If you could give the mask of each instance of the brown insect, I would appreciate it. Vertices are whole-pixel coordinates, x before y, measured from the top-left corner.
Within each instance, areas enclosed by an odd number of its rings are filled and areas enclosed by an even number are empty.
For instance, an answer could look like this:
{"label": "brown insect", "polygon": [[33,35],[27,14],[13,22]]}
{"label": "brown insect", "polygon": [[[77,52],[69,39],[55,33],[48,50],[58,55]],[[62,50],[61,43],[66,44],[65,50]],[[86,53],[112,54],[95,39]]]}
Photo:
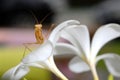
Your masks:
{"label": "brown insect", "polygon": [[[43,34],[42,30],[43,32],[42,27],[42,23],[50,14],[50,13],[45,16],[40,23],[38,21],[36,17],[33,13],[34,12],[31,12],[35,19],[37,23],[38,24],[35,24],[34,28],[35,26],[34,30],[36,41],[37,42],[27,43],[22,44],[26,47],[25,48],[24,52],[23,57],[25,56],[26,48],[30,51],[33,51],[26,45],[35,44],[43,44],[45,39],[43,35]],[[53,23],[50,28],[48,30],[47,34],[45,35],[48,39],[49,32],[50,33],[55,26]]]}

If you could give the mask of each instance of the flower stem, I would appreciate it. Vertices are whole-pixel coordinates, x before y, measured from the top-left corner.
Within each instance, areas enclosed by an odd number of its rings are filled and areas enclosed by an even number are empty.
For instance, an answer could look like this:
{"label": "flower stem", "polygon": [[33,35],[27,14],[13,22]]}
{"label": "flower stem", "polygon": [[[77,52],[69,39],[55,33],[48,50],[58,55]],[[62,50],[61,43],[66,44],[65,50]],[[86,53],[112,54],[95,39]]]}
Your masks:
{"label": "flower stem", "polygon": [[57,76],[63,80],[67,80],[69,79],[65,76],[64,75],[63,73],[59,71],[59,70],[55,64],[53,58],[53,56],[49,57],[49,58],[47,62],[48,67],[51,72],[52,72]]}
{"label": "flower stem", "polygon": [[91,71],[93,75],[94,80],[99,80],[98,73],[97,75],[96,69],[94,65],[91,65]]}

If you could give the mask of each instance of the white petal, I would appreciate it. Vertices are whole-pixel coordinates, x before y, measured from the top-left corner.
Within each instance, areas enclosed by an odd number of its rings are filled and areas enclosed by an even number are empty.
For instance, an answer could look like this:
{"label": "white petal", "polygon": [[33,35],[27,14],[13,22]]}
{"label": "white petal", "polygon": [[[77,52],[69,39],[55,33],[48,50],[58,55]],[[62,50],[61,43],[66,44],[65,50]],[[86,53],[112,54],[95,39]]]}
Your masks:
{"label": "white petal", "polygon": [[14,67],[10,69],[6,72],[5,73],[4,75],[3,73],[2,80],[19,80],[25,76],[29,71],[29,68],[21,63],[20,64],[15,67]]}
{"label": "white petal", "polygon": [[53,48],[52,44],[48,41],[46,42],[41,45],[40,46],[40,47],[33,51],[29,54],[23,59],[23,63],[32,63],[40,61],[44,61],[44,60],[48,59],[48,57],[52,54]]}
{"label": "white petal", "polygon": [[90,58],[94,59],[98,52],[105,44],[114,39],[118,37],[120,37],[120,25],[116,24],[107,24],[109,25],[105,25],[99,28],[96,32],[93,38],[91,46],[91,51],[92,57]]}
{"label": "white petal", "polygon": [[[74,37],[69,33],[68,34],[67,29],[66,31],[65,29],[61,31],[60,36],[61,37],[69,42],[74,46],[78,48],[79,46],[78,41],[76,41]],[[69,27],[73,28],[71,27],[76,27],[76,25],[73,25]],[[82,52],[82,51],[81,50],[81,52]]]}
{"label": "white petal", "polygon": [[[83,58],[84,56],[85,58],[85,55],[82,49],[81,50],[81,46],[78,45],[80,45],[76,39],[75,41],[75,39],[72,35],[67,32],[68,31],[63,30],[60,35],[60,36],[70,42],[72,44],[68,44],[75,47],[77,48],[75,49],[77,49],[79,53],[77,55]],[[71,28],[76,26],[77,25],[73,25],[69,27],[71,27]],[[66,44],[67,44],[67,43],[66,42]],[[75,54],[76,54],[76,53],[75,52]]]}
{"label": "white petal", "polygon": [[57,76],[61,78],[63,80],[68,80],[59,70],[55,64],[54,59],[53,61],[53,56],[52,54],[49,58],[43,61],[34,63],[31,64],[31,63],[27,65],[39,68],[43,68],[48,70],[52,72]]}
{"label": "white petal", "polygon": [[60,24],[54,29],[50,35],[48,40],[50,40],[54,45],[57,40],[58,40],[59,36],[59,32],[66,27],[70,26],[71,25],[76,25],[80,24],[80,22],[76,20],[69,20],[65,21]]}
{"label": "white petal", "polygon": [[76,48],[72,45],[64,43],[57,43],[55,47],[56,51],[55,55],[68,54],[70,54],[73,53],[71,54],[76,53],[78,56],[79,52],[77,48]]}
{"label": "white petal", "polygon": [[85,63],[87,62],[82,61],[78,56],[76,57],[75,57],[70,61],[69,66],[70,70],[76,73],[80,73],[85,72],[90,70],[89,66],[87,66],[89,65]]}
{"label": "white petal", "polygon": [[66,33],[68,33],[66,36],[65,32],[62,36],[63,37],[73,44],[73,46],[74,44],[76,48],[77,47],[80,51],[80,52],[84,53],[85,56],[86,54],[87,59],[89,59],[90,51],[90,40],[89,33],[87,27],[88,26],[82,25],[74,25],[76,26],[72,26],[70,27],[65,29]]}
{"label": "white petal", "polygon": [[[39,49],[39,50],[33,53],[28,54],[28,56],[23,59],[23,63],[26,63],[27,66],[38,67],[39,68],[43,68],[49,70],[59,77],[63,80],[68,80],[58,69],[54,62],[53,57],[54,50],[52,45],[49,44],[51,43],[47,44],[46,42],[46,45],[44,44],[45,45],[40,48]],[[42,54],[47,54],[45,55],[40,55]],[[43,58],[43,59],[40,58],[44,57]]]}
{"label": "white petal", "polygon": [[[11,80],[15,77],[13,76],[12,76],[18,67],[17,65],[16,67],[14,67],[5,72],[2,77],[2,80]],[[22,78],[22,77],[21,76],[21,78]],[[17,80],[18,80],[18,79],[17,78]]]}
{"label": "white petal", "polygon": [[120,56],[116,54],[112,53],[113,54],[110,53],[108,54],[104,54],[100,56],[99,56],[96,58],[97,60],[98,61],[102,59],[104,59],[106,65],[109,72],[113,75],[117,77],[120,77]]}

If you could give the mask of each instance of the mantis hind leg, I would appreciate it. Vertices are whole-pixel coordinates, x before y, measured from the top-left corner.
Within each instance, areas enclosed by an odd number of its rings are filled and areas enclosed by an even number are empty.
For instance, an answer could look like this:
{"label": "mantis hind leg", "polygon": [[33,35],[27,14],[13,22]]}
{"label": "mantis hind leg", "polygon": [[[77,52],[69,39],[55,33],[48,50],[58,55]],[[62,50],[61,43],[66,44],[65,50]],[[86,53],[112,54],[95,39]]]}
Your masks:
{"label": "mantis hind leg", "polygon": [[23,44],[25,48],[23,53],[22,58],[22,60],[25,56],[26,49],[28,49],[31,53],[32,50],[26,45],[30,44],[28,45],[33,44],[35,43],[25,43]]}
{"label": "mantis hind leg", "polygon": [[40,43],[35,42],[33,43],[25,43],[23,44],[25,48],[23,53],[22,58],[22,60],[25,56],[26,49],[28,49],[31,53],[32,50],[26,45],[38,44]]}

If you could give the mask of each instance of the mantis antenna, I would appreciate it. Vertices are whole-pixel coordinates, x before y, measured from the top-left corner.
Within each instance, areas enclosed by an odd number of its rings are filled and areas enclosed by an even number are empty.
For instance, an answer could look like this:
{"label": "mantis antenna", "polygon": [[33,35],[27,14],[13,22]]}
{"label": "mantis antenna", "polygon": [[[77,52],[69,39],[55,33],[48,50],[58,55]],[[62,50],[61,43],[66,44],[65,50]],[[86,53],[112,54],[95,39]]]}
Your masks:
{"label": "mantis antenna", "polygon": [[37,18],[33,12],[31,10],[30,12],[34,18],[37,24],[39,24],[39,22]]}
{"label": "mantis antenna", "polygon": [[41,25],[44,21],[52,12],[49,12],[40,22]]}

